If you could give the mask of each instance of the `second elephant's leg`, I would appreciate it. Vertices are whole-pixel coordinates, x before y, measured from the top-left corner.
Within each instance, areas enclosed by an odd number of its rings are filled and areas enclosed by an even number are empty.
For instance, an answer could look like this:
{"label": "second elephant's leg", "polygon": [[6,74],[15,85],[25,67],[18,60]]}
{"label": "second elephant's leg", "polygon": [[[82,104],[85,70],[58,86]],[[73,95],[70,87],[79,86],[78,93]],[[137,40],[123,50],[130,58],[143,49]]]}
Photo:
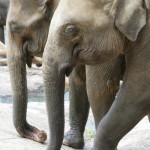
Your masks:
{"label": "second elephant's leg", "polygon": [[[149,94],[150,88],[149,84],[150,86],[149,60],[149,56],[147,56],[147,52],[143,54],[144,50],[143,50],[138,53],[139,54],[134,53],[134,57],[132,57],[133,52],[130,51],[130,53],[127,53],[126,56],[127,67],[125,73],[123,83],[120,90],[113,103],[109,111],[108,112],[101,121],[98,126],[94,144],[94,150],[114,150],[116,149],[119,142],[122,138],[124,136],[146,115],[149,114],[150,110],[150,92]],[[149,68],[146,70],[145,72],[145,68]],[[143,61],[143,56],[145,56],[144,59]],[[137,52],[137,48],[136,50],[135,52]]]}
{"label": "second elephant's leg", "polygon": [[76,67],[71,74],[70,78],[69,76],[70,92],[70,96],[69,94],[70,102],[69,118],[70,126],[70,131],[69,131],[65,134],[63,144],[75,148],[83,148],[84,144],[84,140],[83,135],[85,128],[86,122],[88,117],[89,109],[88,96],[87,98],[85,75],[85,66],[81,65],[81,66]]}
{"label": "second elephant's leg", "polygon": [[[150,107],[150,101],[149,103],[150,96],[148,90],[146,89],[147,87],[142,86],[138,89],[134,88],[139,86],[138,84],[128,81],[130,82],[124,83],[116,99],[112,105],[109,111],[106,115],[102,120],[98,126],[94,144],[94,150],[116,150],[117,146],[119,142],[122,138],[124,136],[142,119],[145,115],[149,113]],[[142,95],[141,92],[143,89],[144,93]],[[131,85],[129,84],[134,83]]]}
{"label": "second elephant's leg", "polygon": [[121,73],[122,61],[119,61],[124,58],[121,56],[122,57],[118,57],[117,59],[110,62],[106,63],[102,65],[92,66],[86,66],[87,84],[87,89],[90,105],[91,106],[95,121],[95,125],[97,129],[97,127],[100,121],[108,111],[112,104],[115,98],[116,93],[118,92],[119,86],[119,82],[121,78]]}

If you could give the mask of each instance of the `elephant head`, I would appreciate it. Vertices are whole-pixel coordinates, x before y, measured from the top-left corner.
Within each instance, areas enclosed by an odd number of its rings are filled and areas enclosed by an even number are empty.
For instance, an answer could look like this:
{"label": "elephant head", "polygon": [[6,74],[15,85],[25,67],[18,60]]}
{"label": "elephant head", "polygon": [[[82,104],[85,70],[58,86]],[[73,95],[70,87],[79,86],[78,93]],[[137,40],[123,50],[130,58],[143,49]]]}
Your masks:
{"label": "elephant head", "polygon": [[7,52],[8,59],[8,63],[9,67],[12,86],[13,96],[13,119],[14,125],[19,134],[23,137],[29,138],[36,141],[40,142],[44,142],[46,139],[46,133],[43,131],[41,131],[34,127],[28,124],[26,119],[27,99],[28,94],[27,93],[26,67],[26,63],[30,68],[32,62],[33,56],[42,56],[45,44],[47,39],[50,21],[54,11],[59,1],[60,0],[11,0],[10,3],[9,10],[7,18],[8,45],[8,54]]}
{"label": "elephant head", "polygon": [[52,2],[48,0],[36,0],[32,1],[26,0],[28,1],[21,1],[14,0],[10,1],[10,6],[7,19],[9,42],[11,46],[10,49],[15,49],[14,52],[18,53],[16,49],[20,49],[20,55],[24,55],[26,58],[26,62],[30,68],[31,65],[31,60],[28,58],[32,58],[32,56],[42,56],[44,48],[47,38],[50,21],[53,9],[52,6]]}
{"label": "elephant head", "polygon": [[128,41],[132,42],[136,40],[139,33],[146,23],[146,16],[148,11],[150,0],[83,0],[61,0],[55,12],[50,25],[49,35],[44,52],[43,59],[44,64],[43,67],[44,78],[49,120],[51,132],[51,138],[49,146],[49,149],[59,149],[63,138],[64,118],[63,98],[64,82],[65,75],[69,75],[71,71],[74,66],[80,63],[91,65],[108,61],[108,60],[116,58],[120,53],[124,53],[125,46]]}

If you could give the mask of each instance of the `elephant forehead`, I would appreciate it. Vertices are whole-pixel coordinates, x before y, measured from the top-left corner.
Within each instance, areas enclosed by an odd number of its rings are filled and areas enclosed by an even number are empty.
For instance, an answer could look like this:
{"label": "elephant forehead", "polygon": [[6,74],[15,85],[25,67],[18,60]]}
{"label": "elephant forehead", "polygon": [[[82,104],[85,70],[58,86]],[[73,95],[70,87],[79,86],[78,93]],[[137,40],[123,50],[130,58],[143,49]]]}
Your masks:
{"label": "elephant forehead", "polygon": [[61,0],[58,7],[60,11],[61,9],[64,13],[65,10],[67,13],[70,13],[70,11],[75,12],[78,14],[78,13],[82,13],[89,12],[87,11],[93,12],[94,10],[99,8],[99,9],[103,7],[103,5],[100,0],[97,4],[97,2],[93,0],[81,0],[83,1],[79,0],[70,0],[72,1],[68,0]]}
{"label": "elephant forehead", "polygon": [[93,11],[97,9],[102,10],[104,9],[104,7],[110,4],[111,5],[113,4],[114,0],[81,0],[83,1],[79,0],[60,0],[60,1],[59,5],[60,3],[59,10],[61,6],[61,10],[62,9],[66,10],[66,12],[70,11],[74,11],[77,10],[77,12],[82,12],[80,13],[84,12]]}
{"label": "elephant forehead", "polygon": [[42,9],[40,9],[41,7],[36,3],[35,5],[35,1],[35,0],[34,1],[34,2],[30,1],[24,1],[12,0],[10,4],[10,7],[8,16],[10,23],[11,21],[13,22],[17,22],[15,23],[28,27],[26,26],[30,26],[33,22],[37,22],[35,21],[41,19],[43,15],[42,13]]}
{"label": "elephant forehead", "polygon": [[68,0],[62,0],[61,2],[60,0],[59,6],[58,6],[51,23],[53,28],[54,26],[56,30],[57,29],[61,26],[68,23],[68,24],[75,23],[85,23],[92,24],[92,26],[102,26],[108,24],[109,20],[109,18],[106,14],[104,10],[104,6],[103,4],[99,2],[97,6],[96,2],[89,0],[81,0],[83,1],[75,0],[72,1]]}

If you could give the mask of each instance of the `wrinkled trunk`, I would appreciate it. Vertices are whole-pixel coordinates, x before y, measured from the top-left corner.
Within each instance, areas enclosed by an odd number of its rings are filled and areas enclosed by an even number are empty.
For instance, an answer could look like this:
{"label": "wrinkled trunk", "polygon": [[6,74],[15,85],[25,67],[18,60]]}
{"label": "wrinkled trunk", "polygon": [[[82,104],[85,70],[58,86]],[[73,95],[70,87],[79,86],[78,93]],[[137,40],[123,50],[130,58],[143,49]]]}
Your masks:
{"label": "wrinkled trunk", "polygon": [[0,25],[0,40],[3,44],[5,42],[4,35],[4,26],[2,25]]}
{"label": "wrinkled trunk", "polygon": [[51,55],[44,54],[43,59],[43,70],[44,82],[46,98],[46,103],[47,107],[49,124],[50,132],[50,138],[49,143],[48,150],[60,150],[62,144],[64,132],[64,88],[65,78],[65,74],[64,72],[59,70],[59,66],[57,62],[55,61],[54,63],[54,60]]}
{"label": "wrinkled trunk", "polygon": [[27,106],[28,98],[27,88],[26,69],[26,55],[22,48],[23,47],[22,44],[21,38],[18,36],[17,35],[12,37],[12,36],[11,32],[8,32],[8,38],[9,43],[8,44],[8,51],[7,55],[8,59],[8,63],[10,74],[11,82],[12,86],[13,98],[13,122],[16,129],[19,134],[23,137],[31,139],[38,142],[43,142],[46,140],[47,136],[45,132],[40,130],[29,124],[28,123],[26,119]]}
{"label": "wrinkled trunk", "polygon": [[[15,127],[18,132],[22,135],[22,129],[24,129],[24,126],[26,122],[26,118],[27,100],[27,89],[26,70],[26,63],[25,59],[26,59],[22,51],[22,47],[21,43],[22,43],[20,39],[18,38],[15,42],[15,38],[12,38],[10,34],[9,33],[8,54],[7,52],[9,71],[10,71],[10,75],[12,87],[13,97],[13,122]],[[17,44],[16,42],[17,40]]]}

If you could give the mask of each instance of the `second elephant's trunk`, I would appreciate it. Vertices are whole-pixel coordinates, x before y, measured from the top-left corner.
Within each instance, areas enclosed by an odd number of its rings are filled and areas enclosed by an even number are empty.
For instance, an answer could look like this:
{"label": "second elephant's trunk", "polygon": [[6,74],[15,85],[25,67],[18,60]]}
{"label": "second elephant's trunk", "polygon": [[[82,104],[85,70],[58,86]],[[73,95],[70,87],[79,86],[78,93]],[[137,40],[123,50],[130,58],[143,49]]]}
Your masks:
{"label": "second elephant's trunk", "polygon": [[46,99],[46,103],[47,107],[49,124],[50,132],[50,137],[48,150],[60,150],[62,144],[64,133],[64,89],[65,77],[65,73],[63,72],[59,72],[59,68],[57,64],[52,62],[53,58],[51,58],[46,55],[44,55],[43,60],[43,72],[45,88]]}

